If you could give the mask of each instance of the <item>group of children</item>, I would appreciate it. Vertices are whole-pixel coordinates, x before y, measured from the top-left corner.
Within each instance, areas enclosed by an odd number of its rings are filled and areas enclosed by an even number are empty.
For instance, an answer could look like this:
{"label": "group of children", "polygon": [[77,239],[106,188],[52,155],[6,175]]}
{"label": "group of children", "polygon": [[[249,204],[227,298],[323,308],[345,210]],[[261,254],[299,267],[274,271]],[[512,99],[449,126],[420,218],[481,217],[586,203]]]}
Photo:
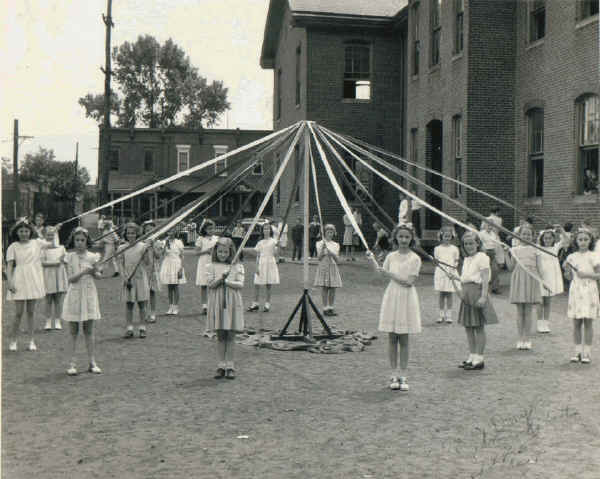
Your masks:
{"label": "group of children", "polygon": [[[92,240],[86,228],[75,227],[68,241],[69,253],[57,241],[56,228],[48,227],[43,230],[45,239],[38,238],[38,230],[25,219],[15,225],[10,233],[12,242],[7,251],[7,300],[15,300],[16,314],[8,348],[15,352],[21,317],[26,309],[30,336],[28,350],[36,350],[33,320],[36,300],[46,296],[48,308],[46,329],[61,329],[61,319],[69,323],[72,342],[68,375],[77,374],[75,351],[80,322],[87,347],[90,373],[101,373],[94,356],[94,322],[101,317],[94,279],[103,278],[101,264],[113,259],[90,251]],[[511,277],[509,299],[517,308],[518,349],[531,349],[532,311],[536,304],[541,309],[540,320],[547,330],[552,297],[563,292],[563,273],[570,282],[567,317],[573,320],[575,351],[570,360],[585,363],[591,362],[592,321],[600,316],[600,301],[597,282],[600,278],[600,257],[593,233],[584,227],[575,232],[571,240],[562,228],[542,230],[538,237],[539,248],[533,246],[534,228],[527,223],[520,226],[518,243],[511,248],[500,243]],[[263,225],[261,238],[255,247],[239,249],[232,239],[215,235],[215,224],[206,219],[200,227],[194,248],[198,258],[195,284],[200,287],[201,314],[207,316],[207,331],[216,334],[218,362],[216,378],[234,379],[234,336],[244,329],[244,310],[241,293],[245,273],[243,265],[238,259],[241,253],[255,254],[254,300],[246,312],[258,312],[261,286],[265,286],[264,312],[270,311],[272,286],[280,283],[278,266],[279,238],[269,223]],[[444,226],[439,233],[440,244],[434,250],[434,289],[439,292],[439,323],[452,323],[453,293],[460,299],[457,321],[466,329],[469,356],[458,366],[467,370],[484,369],[485,326],[499,321],[489,298],[492,266],[479,234],[467,230],[456,246],[454,228]],[[155,227],[149,220],[140,227],[132,222],[123,226],[125,242],[116,250],[117,270],[122,277],[121,297],[126,304],[125,338],[134,338],[134,308],[137,303],[139,312],[138,336],[146,338],[146,323],[156,321],[156,300],[161,284],[168,287],[169,304],[168,315],[178,315],[179,285],[187,283],[183,263],[183,244],[169,231],[166,240],[138,241],[140,236]],[[375,254],[368,252],[376,271],[390,280],[383,297],[379,318],[379,330],[388,333],[388,349],[391,372],[390,389],[409,390],[407,378],[409,335],[421,332],[420,304],[415,284],[421,269],[421,258],[414,251],[416,236],[411,223],[397,225],[385,240],[390,250],[380,265]],[[321,239],[315,246],[318,262],[314,285],[321,288],[324,314],[335,317],[335,291],[343,285],[339,269],[340,249],[334,224],[325,224]],[[570,244],[574,249],[561,264],[557,257],[558,250]]]}

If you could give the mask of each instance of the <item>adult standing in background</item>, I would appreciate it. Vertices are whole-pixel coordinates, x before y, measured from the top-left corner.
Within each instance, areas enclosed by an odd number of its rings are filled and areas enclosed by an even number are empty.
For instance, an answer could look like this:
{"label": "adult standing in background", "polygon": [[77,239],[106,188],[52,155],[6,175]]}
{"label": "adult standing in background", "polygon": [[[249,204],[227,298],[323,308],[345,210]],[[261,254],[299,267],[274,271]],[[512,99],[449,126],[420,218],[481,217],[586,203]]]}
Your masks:
{"label": "adult standing in background", "polygon": [[320,230],[320,224],[318,220],[318,216],[314,215],[309,225],[309,258],[316,258],[317,256],[316,244],[319,239],[321,231]]}
{"label": "adult standing in background", "polygon": [[292,228],[292,234],[293,248],[292,261],[296,260],[301,261],[302,259],[303,237],[304,231],[304,226],[302,223],[302,219],[298,216],[297,222]]}
{"label": "adult standing in background", "polygon": [[[410,215],[412,224],[417,237],[420,238],[422,237],[421,224],[421,218],[420,211],[422,207],[422,202],[418,199],[412,199],[410,205],[411,203],[411,213]],[[417,195],[416,188],[412,188],[411,191],[416,197]]]}

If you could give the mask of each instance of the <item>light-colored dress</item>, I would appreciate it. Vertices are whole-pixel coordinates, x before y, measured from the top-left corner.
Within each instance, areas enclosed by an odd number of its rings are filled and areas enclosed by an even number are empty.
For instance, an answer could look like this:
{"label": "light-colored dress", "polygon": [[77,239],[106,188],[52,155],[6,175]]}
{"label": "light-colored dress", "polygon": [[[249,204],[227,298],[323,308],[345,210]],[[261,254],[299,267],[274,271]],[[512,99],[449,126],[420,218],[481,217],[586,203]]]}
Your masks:
{"label": "light-colored dress", "polygon": [[[70,284],[63,303],[63,319],[68,322],[77,322],[91,320],[96,320],[101,318],[97,291],[93,277],[87,273],[76,282]],[[81,255],[76,252],[71,252],[66,255],[66,261],[67,273],[69,277],[79,273],[83,270],[92,266],[100,260],[100,254],[87,251]]]}
{"label": "light-colored dress", "polygon": [[516,263],[511,276],[509,299],[511,303],[518,304],[526,304],[541,303],[541,293],[542,287],[539,281],[534,278],[534,276],[541,277],[538,269],[538,265],[541,260],[542,252],[532,246],[526,245],[511,248],[510,251],[514,261],[517,261],[513,258],[518,258],[519,262]]}
{"label": "light-colored dress", "polygon": [[18,242],[14,242],[8,247],[6,255],[6,262],[15,261],[15,266],[13,272],[13,276],[16,292],[13,293],[7,289],[6,300],[24,300],[39,299],[45,297],[46,291],[44,281],[44,276],[41,261],[43,248],[51,244],[41,239],[32,239],[24,243]]}
{"label": "light-colored dress", "polygon": [[[421,332],[420,308],[418,295],[415,286],[403,287],[391,279],[385,291],[382,302],[378,327],[380,331],[399,334],[411,334]],[[387,255],[383,265],[383,270],[393,273],[406,280],[411,276],[418,276],[422,262],[418,255],[411,251],[407,253],[401,253],[394,251]]]}
{"label": "light-colored dress", "polygon": [[[580,278],[578,272],[573,271],[573,278],[570,285],[567,312],[568,319],[585,318],[600,319],[600,301],[597,281],[589,278]],[[576,252],[569,255],[565,262],[571,264],[581,273],[594,273],[594,269],[600,264],[600,259],[595,252],[588,251],[586,252]]]}
{"label": "light-colored dress", "polygon": [[213,235],[209,237],[204,237],[202,236],[198,237],[195,243],[196,248],[202,249],[198,258],[196,273],[196,285],[201,286],[205,286],[208,284],[206,275],[207,267],[212,261],[212,255],[213,249],[219,238],[217,235]]}
{"label": "light-colored dress", "polygon": [[[222,286],[212,289],[208,288],[208,297],[207,320],[209,329],[216,330],[226,330],[240,332],[244,330],[244,311],[241,290],[226,286]],[[232,265],[225,263],[209,263],[206,268],[206,275],[208,282],[222,277],[225,271],[230,270],[227,280],[243,286],[245,274],[244,268],[241,263],[236,263]]]}
{"label": "light-colored dress", "polygon": [[[68,287],[68,280],[64,261],[64,257],[66,257],[66,251],[63,245],[56,247],[51,247],[43,250],[41,259],[42,263],[44,278],[45,289],[47,294],[63,293],[67,291]],[[56,265],[44,265],[43,263],[60,263]]]}
{"label": "light-colored dress", "polygon": [[490,301],[489,297],[483,307],[479,307],[477,304],[482,295],[482,286],[481,273],[485,270],[491,272],[490,259],[484,252],[477,252],[477,253],[464,259],[460,278],[461,280],[461,287],[464,299],[461,299],[458,316],[458,323],[466,327],[481,327],[490,324],[494,324],[498,323],[498,319]]}
{"label": "light-colored dress", "polygon": [[550,290],[544,287],[542,289],[542,296],[549,297],[558,295],[564,292],[564,285],[561,267],[557,256],[560,248],[564,246],[562,242],[557,242],[556,244],[550,247],[546,247],[542,246],[543,249],[551,254],[542,253],[540,257],[540,265],[539,263],[541,277],[548,286],[550,286]]}
{"label": "light-colored dress", "polygon": [[[443,263],[442,268],[440,266],[436,266],[434,273],[434,287],[435,291],[453,293],[455,290],[453,283],[444,271],[457,276],[457,267],[459,262],[460,254],[459,250],[455,245],[449,244],[440,244],[434,248],[434,258]],[[447,265],[452,265],[453,267],[445,266]]]}
{"label": "light-colored dress", "polygon": [[266,239],[260,240],[254,248],[257,252],[257,271],[254,276],[254,285],[280,284],[279,272],[275,256],[275,248],[278,246],[275,238]]}
{"label": "light-colored dress", "polygon": [[[342,282],[338,266],[334,258],[330,255],[324,255],[319,262],[315,277],[314,286],[334,288],[338,288],[342,287]],[[333,241],[321,240],[316,243],[317,256],[320,256],[325,247],[330,251],[336,255],[339,255],[340,247],[339,243]]]}
{"label": "light-colored dress", "polygon": [[117,246],[119,242],[119,238],[116,233],[112,232],[100,240],[104,244],[103,261],[110,257],[114,255]]}
{"label": "light-colored dress", "polygon": [[[185,275],[185,271],[182,270],[182,263],[181,255],[183,254],[184,246],[181,240],[177,239],[169,240],[169,239],[165,241],[164,256],[159,275],[160,282],[164,284],[185,284],[187,281]],[[177,277],[180,270],[182,271],[182,278]]]}
{"label": "light-colored dress", "polygon": [[164,242],[158,240],[153,242],[151,247],[148,251],[147,256],[148,261],[141,264],[140,267],[144,267],[146,269],[148,277],[150,291],[154,291],[157,292],[161,290],[159,278],[159,259],[162,255],[164,247]]}
{"label": "light-colored dress", "polygon": [[[129,287],[124,283],[122,293],[123,300],[127,302],[143,302],[149,300],[150,293],[149,282],[147,271],[148,262],[147,245],[143,242],[139,242],[129,249],[128,249],[119,257],[122,281],[128,281]],[[130,245],[126,243],[119,248],[119,251],[123,250]]]}
{"label": "light-colored dress", "polygon": [[346,246],[352,246],[353,244],[353,234],[354,230],[352,226],[351,222],[347,214],[346,213],[343,217],[344,228],[343,241],[343,245]]}

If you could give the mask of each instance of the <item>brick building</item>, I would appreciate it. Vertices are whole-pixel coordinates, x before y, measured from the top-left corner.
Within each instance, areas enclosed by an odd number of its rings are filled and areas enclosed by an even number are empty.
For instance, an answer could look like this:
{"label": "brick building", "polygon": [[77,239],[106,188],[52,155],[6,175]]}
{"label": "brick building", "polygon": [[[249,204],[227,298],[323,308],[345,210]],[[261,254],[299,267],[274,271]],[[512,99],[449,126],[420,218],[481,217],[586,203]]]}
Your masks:
{"label": "brick building", "polygon": [[[600,201],[597,188],[599,119],[598,46],[598,2],[591,0],[470,0],[382,0],[377,2],[297,0],[270,0],[261,55],[261,66],[274,70],[274,129],[279,129],[301,119],[314,120],[337,131],[355,136],[499,197],[546,222],[591,219],[599,226]],[[408,171],[485,215],[495,202],[435,176],[413,168]],[[369,184],[381,204],[392,213],[397,206],[396,194],[371,177]],[[457,217],[467,218],[461,209],[421,190],[418,194]],[[426,238],[432,239],[442,220],[437,215],[422,211]],[[328,221],[341,214],[336,201],[327,187],[323,194]],[[519,221],[516,213],[507,207],[500,211],[508,227]]]}
{"label": "brick building", "polygon": [[[155,182],[212,159],[220,155],[268,135],[272,131],[211,129],[196,130],[181,128],[156,129],[150,128],[112,128],[108,188],[110,200],[116,199]],[[115,218],[140,218],[143,213],[154,209],[153,218],[170,216],[178,209],[204,194],[205,187],[192,188],[201,184],[205,180],[217,176],[222,183],[227,182],[227,172],[223,172],[229,158],[212,166],[115,205],[113,212]],[[257,191],[245,213],[250,214],[256,211],[270,182],[265,176],[267,172],[260,162],[244,180],[209,210],[205,214],[224,222],[236,213],[248,195],[253,191]],[[101,148],[99,154],[99,171],[103,171],[104,154]],[[102,190],[102,178],[99,174],[98,191]],[[101,127],[99,145],[103,145],[103,131]],[[180,195],[174,202],[168,201]]]}

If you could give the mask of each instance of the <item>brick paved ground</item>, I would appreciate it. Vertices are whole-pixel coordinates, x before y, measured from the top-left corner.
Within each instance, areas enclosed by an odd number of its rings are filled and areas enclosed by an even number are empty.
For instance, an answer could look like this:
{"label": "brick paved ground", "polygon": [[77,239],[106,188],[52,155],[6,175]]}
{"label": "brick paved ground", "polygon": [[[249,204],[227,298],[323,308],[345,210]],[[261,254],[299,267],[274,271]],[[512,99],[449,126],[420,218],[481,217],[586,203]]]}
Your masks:
{"label": "brick paved ground", "polygon": [[[38,353],[21,351],[8,355],[6,337],[3,342],[2,453],[3,478],[310,478],[314,477],[373,478],[387,477],[470,478],[594,478],[600,468],[600,396],[598,387],[600,352],[590,366],[569,364],[571,328],[565,317],[566,297],[559,298],[552,319],[553,334],[535,337],[533,352],[517,351],[513,309],[504,295],[493,299],[502,323],[489,329],[485,371],[465,372],[455,366],[465,355],[465,334],[458,325],[436,325],[436,298],[432,291],[431,267],[426,266],[419,283],[424,331],[412,339],[409,371],[410,393],[389,391],[384,336],[361,353],[326,355],[237,347],[239,374],[235,381],[212,380],[215,363],[215,343],[200,336],[205,326],[193,313],[198,291],[190,284],[183,288],[180,317],[160,317],[145,340],[123,340],[123,307],[114,291],[119,281],[112,279],[97,282],[104,316],[98,331],[98,358],[104,374],[67,377],[66,332],[38,333]],[[341,265],[344,286],[336,301],[340,314],[333,323],[340,328],[374,330],[385,282],[375,276],[364,261]],[[301,266],[288,263],[281,265],[282,285],[275,290],[272,313],[247,316],[248,325],[279,329],[301,294]],[[255,265],[248,260],[244,302],[251,300],[250,277]],[[3,331],[12,320],[13,304],[4,304]],[[194,275],[194,257],[185,258],[190,281]],[[85,365],[85,349],[80,345],[80,369]],[[160,299],[161,311],[166,309],[166,292]],[[320,294],[314,291],[313,297],[320,305]],[[40,308],[37,325],[43,325]]]}

